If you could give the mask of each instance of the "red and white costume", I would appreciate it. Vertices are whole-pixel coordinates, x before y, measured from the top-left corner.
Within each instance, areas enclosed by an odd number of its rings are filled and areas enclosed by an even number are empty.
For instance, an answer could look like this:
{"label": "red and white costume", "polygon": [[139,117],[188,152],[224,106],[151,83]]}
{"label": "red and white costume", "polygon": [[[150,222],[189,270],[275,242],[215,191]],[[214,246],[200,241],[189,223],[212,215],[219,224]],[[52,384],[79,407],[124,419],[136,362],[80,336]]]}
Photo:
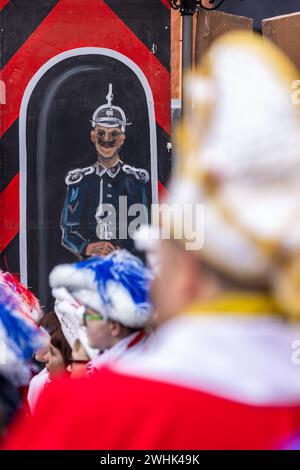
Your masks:
{"label": "red and white costume", "polygon": [[106,350],[102,353],[97,355],[94,359],[91,360],[87,366],[87,370],[88,374],[92,374],[96,370],[100,370],[103,366],[107,366],[121,359],[126,359],[133,358],[137,355],[144,351],[147,347],[148,341],[148,337],[145,332],[142,330],[133,333],[121,340],[112,347]]}
{"label": "red and white costume", "polygon": [[[122,361],[88,379],[66,382],[61,394],[61,384],[52,385],[42,399],[31,422],[20,427],[8,445],[9,448],[42,449],[271,449],[283,447],[300,430],[300,369],[291,360],[293,340],[300,338],[300,329],[295,329],[272,317],[206,316],[202,314],[198,316],[182,316],[168,323],[159,330],[154,348],[130,361]],[[57,415],[53,411],[60,400],[60,425],[57,427]],[[88,432],[73,432],[84,429]]]}

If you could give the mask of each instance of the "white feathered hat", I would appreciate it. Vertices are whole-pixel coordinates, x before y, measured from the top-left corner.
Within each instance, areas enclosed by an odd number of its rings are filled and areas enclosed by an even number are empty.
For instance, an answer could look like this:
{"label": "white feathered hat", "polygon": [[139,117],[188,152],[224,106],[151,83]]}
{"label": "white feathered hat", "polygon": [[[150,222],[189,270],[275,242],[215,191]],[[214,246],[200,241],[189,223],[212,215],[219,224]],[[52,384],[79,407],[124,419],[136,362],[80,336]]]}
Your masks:
{"label": "white feathered hat", "polygon": [[83,325],[83,318],[84,308],[70,293],[65,287],[57,287],[52,289],[52,294],[55,299],[54,310],[60,322],[63,333],[72,350],[77,339],[79,340],[90,359],[94,359],[100,352],[96,349],[91,347],[89,344],[88,338],[85,327]]}
{"label": "white feathered hat", "polygon": [[3,273],[1,270],[0,275],[0,373],[17,386],[23,386],[28,384],[32,376],[32,365],[31,361],[34,354],[37,350],[44,347],[47,339],[41,328],[39,328],[33,318],[37,316],[36,307],[39,312],[37,299],[23,286],[17,281],[13,279],[9,273]]}
{"label": "white feathered hat", "polygon": [[102,314],[105,319],[115,320],[128,327],[135,328],[143,328],[149,321],[152,310],[148,295],[151,278],[150,272],[139,259],[125,250],[113,252],[108,257],[95,257],[79,263],[60,265],[54,268],[49,277],[51,287],[55,289],[63,287],[82,305],[90,308]]}

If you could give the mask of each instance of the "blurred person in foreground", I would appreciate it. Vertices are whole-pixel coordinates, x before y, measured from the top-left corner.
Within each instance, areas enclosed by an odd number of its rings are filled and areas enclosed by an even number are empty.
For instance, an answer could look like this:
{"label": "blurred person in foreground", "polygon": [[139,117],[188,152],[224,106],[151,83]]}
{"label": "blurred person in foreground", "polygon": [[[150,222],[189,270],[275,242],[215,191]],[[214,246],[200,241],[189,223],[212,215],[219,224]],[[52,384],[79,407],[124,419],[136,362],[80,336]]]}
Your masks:
{"label": "blurred person in foreground", "polygon": [[[188,80],[187,89],[194,107],[187,114],[178,138],[180,159],[168,202],[175,205],[174,216],[171,220],[171,239],[158,243],[157,254],[160,259],[160,273],[152,285],[152,294],[158,308],[159,340],[154,348],[131,361],[127,360],[111,365],[93,378],[80,380],[54,387],[43,396],[34,419],[26,426],[17,428],[6,447],[13,449],[269,449],[284,447],[295,438],[300,427],[300,369],[292,362],[293,342],[300,338],[300,259],[300,122],[299,107],[292,103],[291,84],[299,76],[282,53],[270,44],[257,37],[240,32],[221,37],[209,51],[200,70]],[[190,214],[189,207],[196,209],[200,203],[204,205],[204,221],[193,218],[197,236],[203,232],[204,242],[202,247],[176,235],[183,216]],[[89,428],[89,433],[78,433],[78,429]],[[163,237],[167,228],[162,220]],[[102,399],[86,400],[90,396]]]}
{"label": "blurred person in foreground", "polygon": [[79,263],[58,266],[50,273],[50,283],[53,295],[56,299],[55,310],[62,325],[64,333],[73,349],[71,363],[76,369],[76,364],[87,362],[87,358],[92,359],[87,367],[89,374],[93,373],[104,365],[122,358],[134,355],[143,350],[147,342],[148,334],[146,328],[149,323],[151,315],[151,305],[149,301],[149,290],[151,275],[140,259],[125,250],[119,250],[105,257],[94,257]]}
{"label": "blurred person in foreground", "polygon": [[38,327],[36,323],[41,314],[41,310],[38,302],[31,292],[22,285],[11,274],[0,271],[0,441],[6,432],[9,424],[14,418],[17,411],[23,407],[21,392],[23,388],[27,386],[32,374],[32,364],[31,360],[36,350],[44,345],[45,338],[43,333]]}

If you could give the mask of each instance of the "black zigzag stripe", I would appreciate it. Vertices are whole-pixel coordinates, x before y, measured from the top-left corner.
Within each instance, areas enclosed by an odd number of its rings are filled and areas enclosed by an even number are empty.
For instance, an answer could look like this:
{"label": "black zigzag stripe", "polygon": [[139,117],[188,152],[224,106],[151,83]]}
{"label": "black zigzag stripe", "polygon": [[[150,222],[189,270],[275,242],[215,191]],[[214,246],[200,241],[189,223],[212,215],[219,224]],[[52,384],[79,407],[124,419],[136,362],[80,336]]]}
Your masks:
{"label": "black zigzag stripe", "polygon": [[0,57],[2,67],[7,63],[22,45],[29,37],[60,0],[11,0],[0,13],[1,37],[1,53]]}
{"label": "black zigzag stripe", "polygon": [[1,139],[0,142],[1,169],[0,172],[1,177],[0,180],[0,192],[4,190],[9,183],[18,172],[19,170],[19,159],[18,136],[18,118],[11,127],[7,131]]}
{"label": "black zigzag stripe", "polygon": [[149,50],[153,50],[153,52],[157,58],[168,71],[170,71],[170,10],[162,4],[160,0],[104,0],[109,7],[132,31],[146,46]]}

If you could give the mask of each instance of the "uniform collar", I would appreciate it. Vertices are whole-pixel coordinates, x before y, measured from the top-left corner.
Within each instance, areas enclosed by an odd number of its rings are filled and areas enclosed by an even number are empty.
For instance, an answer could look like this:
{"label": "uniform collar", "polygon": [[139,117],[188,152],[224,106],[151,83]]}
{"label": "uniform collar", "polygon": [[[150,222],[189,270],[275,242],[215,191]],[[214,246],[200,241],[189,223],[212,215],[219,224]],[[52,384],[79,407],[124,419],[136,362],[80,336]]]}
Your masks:
{"label": "uniform collar", "polygon": [[122,162],[119,158],[112,167],[108,168],[107,168],[102,164],[98,161],[94,165],[96,169],[96,174],[101,177],[106,173],[111,177],[114,178],[119,172],[121,168]]}

